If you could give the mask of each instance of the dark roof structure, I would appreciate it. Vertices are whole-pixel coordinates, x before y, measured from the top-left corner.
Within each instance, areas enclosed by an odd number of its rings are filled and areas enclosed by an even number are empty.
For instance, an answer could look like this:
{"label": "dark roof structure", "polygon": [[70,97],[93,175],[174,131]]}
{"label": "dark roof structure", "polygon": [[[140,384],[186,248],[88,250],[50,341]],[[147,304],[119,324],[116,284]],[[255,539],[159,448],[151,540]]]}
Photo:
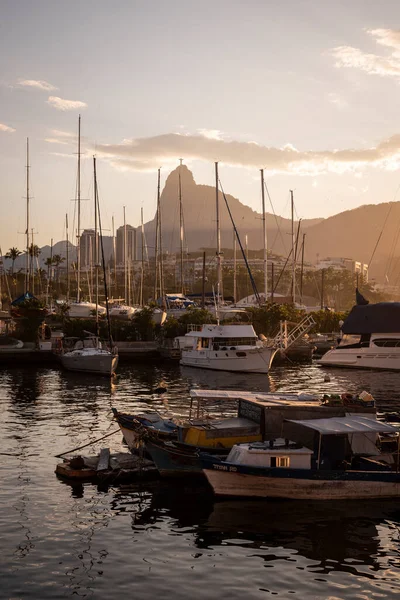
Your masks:
{"label": "dark roof structure", "polygon": [[357,305],[353,307],[343,324],[342,331],[345,334],[400,333],[400,302],[383,302],[381,303],[362,305]]}

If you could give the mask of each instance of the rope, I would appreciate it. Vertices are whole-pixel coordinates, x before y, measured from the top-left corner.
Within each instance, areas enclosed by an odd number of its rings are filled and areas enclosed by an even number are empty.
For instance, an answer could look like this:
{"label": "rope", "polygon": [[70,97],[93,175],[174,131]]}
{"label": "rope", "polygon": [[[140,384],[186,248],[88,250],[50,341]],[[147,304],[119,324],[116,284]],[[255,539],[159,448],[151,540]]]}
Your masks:
{"label": "rope", "polygon": [[68,451],[62,453],[58,455],[55,455],[56,458],[60,458],[66,455],[94,444],[116,433],[120,431],[119,427],[118,429],[115,430],[105,435],[100,438],[90,442],[84,445],[80,446]]}

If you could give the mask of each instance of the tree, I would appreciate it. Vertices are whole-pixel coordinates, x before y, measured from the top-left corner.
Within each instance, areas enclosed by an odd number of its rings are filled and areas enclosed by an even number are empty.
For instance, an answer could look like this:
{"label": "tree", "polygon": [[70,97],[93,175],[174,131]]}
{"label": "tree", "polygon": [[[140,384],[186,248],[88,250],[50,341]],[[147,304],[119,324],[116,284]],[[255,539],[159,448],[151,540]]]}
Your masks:
{"label": "tree", "polygon": [[4,257],[7,259],[12,259],[11,276],[15,275],[14,274],[14,265],[16,260],[22,253],[20,250],[15,247],[11,247]]}
{"label": "tree", "polygon": [[56,280],[58,284],[59,282],[59,270],[60,266],[64,261],[65,263],[65,258],[58,254],[55,254],[52,259],[52,263],[54,266],[56,270]]}

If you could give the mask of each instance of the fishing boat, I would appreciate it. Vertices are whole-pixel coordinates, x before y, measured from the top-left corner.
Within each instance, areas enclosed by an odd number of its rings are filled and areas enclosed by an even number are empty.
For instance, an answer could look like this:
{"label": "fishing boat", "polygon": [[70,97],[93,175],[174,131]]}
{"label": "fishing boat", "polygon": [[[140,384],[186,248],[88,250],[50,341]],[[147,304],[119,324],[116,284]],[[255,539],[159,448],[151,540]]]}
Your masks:
{"label": "fishing boat", "polygon": [[399,453],[394,454],[382,454],[376,444],[379,434],[391,434],[397,436],[397,448],[399,448],[399,433],[393,426],[364,416],[306,420],[287,420],[284,425],[289,427],[290,437],[272,439],[259,443],[247,443],[234,446],[225,460],[207,453],[201,453],[200,459],[204,473],[217,496],[228,496],[322,500],[365,499],[400,497]]}
{"label": "fishing boat", "polygon": [[356,396],[349,394],[334,394],[327,396],[303,393],[257,393],[241,391],[205,390],[193,389],[190,393],[190,406],[188,419],[165,419],[157,412],[151,411],[137,415],[127,415],[113,409],[114,415],[119,424],[122,433],[131,451],[135,451],[142,444],[155,463],[161,475],[177,477],[185,474],[202,475],[202,469],[198,452],[209,451],[226,456],[236,443],[261,441],[272,436],[281,435],[283,421],[288,418],[312,418],[358,414],[372,416],[376,414],[375,403],[372,397],[365,393]]}
{"label": "fishing boat", "polygon": [[259,339],[252,325],[240,324],[220,325],[209,324],[201,326],[200,331],[195,327],[186,334],[185,338],[192,341],[191,348],[182,347],[181,365],[234,372],[268,373],[273,359],[277,351],[277,348],[267,346],[265,342]]}
{"label": "fishing boat", "polygon": [[[114,374],[118,364],[118,356],[117,349],[114,345],[112,339],[109,312],[106,274],[105,267],[104,254],[98,197],[96,169],[96,158],[93,159],[94,175],[94,199],[95,221],[95,240],[96,246],[95,250],[96,264],[96,285],[95,289],[96,293],[95,311],[96,325],[96,335],[90,335],[88,339],[78,341],[72,351],[62,353],[60,359],[64,368],[74,371],[96,373],[110,376]],[[101,249],[104,285],[104,291],[106,302],[106,309],[109,343],[109,349],[103,347],[99,337],[99,324],[98,299],[99,277],[98,270],[99,266],[99,237],[101,244]],[[97,228],[98,218],[100,227],[100,236],[97,235]]]}
{"label": "fishing boat", "polygon": [[340,367],[363,368],[386,370],[400,370],[400,302],[383,302],[374,304],[358,304],[353,307],[342,326],[342,336],[338,345],[319,358],[318,363],[325,367]]}

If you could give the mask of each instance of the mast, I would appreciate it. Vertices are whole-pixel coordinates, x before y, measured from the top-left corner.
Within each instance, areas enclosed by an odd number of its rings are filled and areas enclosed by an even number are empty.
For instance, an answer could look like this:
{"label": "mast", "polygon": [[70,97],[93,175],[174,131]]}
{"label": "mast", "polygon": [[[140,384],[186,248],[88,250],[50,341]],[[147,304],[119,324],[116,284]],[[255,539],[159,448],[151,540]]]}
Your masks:
{"label": "mast", "polygon": [[179,183],[179,197],[180,219],[180,273],[181,293],[184,294],[184,281],[183,260],[183,243],[184,239],[183,224],[183,215],[182,194],[181,177],[182,159],[180,159],[180,163],[178,175]]}
{"label": "mast", "polygon": [[117,282],[117,277],[116,256],[116,242],[115,235],[114,218],[114,214],[112,217],[112,230],[113,244],[113,248],[114,276],[115,294],[118,299]]}
{"label": "mast", "polygon": [[141,272],[140,293],[140,306],[143,307],[143,295],[144,275],[144,232],[143,211],[143,207],[141,207]]}
{"label": "mast", "polygon": [[295,304],[295,280],[296,262],[295,243],[294,220],[294,205],[293,190],[290,190],[291,202],[291,225],[292,247],[292,299],[292,303]]}
{"label": "mast", "polygon": [[80,244],[80,233],[81,199],[81,115],[79,115],[78,122],[78,160],[77,183],[77,197],[78,207],[77,230],[77,293],[76,300],[78,304],[80,301],[80,273],[81,267]]}
{"label": "mast", "polygon": [[31,289],[33,296],[35,292],[34,279],[34,230],[35,229],[31,228],[31,254],[30,259],[31,279]]}
{"label": "mast", "polygon": [[236,304],[237,300],[237,243],[235,230],[233,230],[233,256],[234,262],[233,283],[233,288],[234,304]]}
{"label": "mast", "polygon": [[67,277],[67,281],[66,300],[68,304],[69,299],[70,287],[69,266],[69,243],[68,222],[68,214],[66,214],[66,259]]}
{"label": "mast", "polygon": [[26,282],[25,286],[27,292],[29,285],[30,260],[29,249],[29,226],[30,224],[29,219],[30,199],[29,192],[30,194],[29,185],[29,167],[30,169],[29,160],[29,138],[27,138],[26,153],[27,160],[26,169],[26,276],[25,280]]}
{"label": "mast", "polygon": [[158,189],[157,198],[158,212],[159,234],[159,259],[160,281],[160,295],[162,299],[162,302],[164,302],[163,297],[164,299],[164,281],[163,264],[163,260],[162,225],[162,220],[161,205],[160,198],[161,200],[160,189],[160,173],[161,169],[159,167],[158,172]]}
{"label": "mast", "polygon": [[95,300],[96,322],[96,334],[98,337],[99,333],[98,306],[99,302],[98,287],[99,280],[98,275],[98,258],[99,254],[98,239],[97,228],[98,230],[97,221],[98,214],[97,209],[97,187],[96,164],[96,158],[97,157],[93,156],[94,182],[94,200],[95,222],[95,247],[94,251],[95,273]]}
{"label": "mast", "polygon": [[306,233],[303,233],[302,249],[301,256],[301,266],[300,285],[300,299],[301,305],[303,302],[303,282],[304,262],[304,257],[305,241]]}
{"label": "mast", "polygon": [[126,219],[126,208],[124,205],[123,210],[124,233],[123,240],[123,245],[124,251],[123,250],[124,267],[124,293],[125,303],[127,303],[127,295],[128,297],[127,290],[128,283],[127,260],[127,242]]}
{"label": "mast", "polygon": [[160,172],[158,169],[158,175],[157,198],[156,220],[155,239],[155,259],[154,282],[154,291],[153,293],[154,297],[154,301],[156,301],[157,295],[157,291],[158,269],[159,264],[158,262],[159,246],[158,248],[159,236],[159,184]]}
{"label": "mast", "polygon": [[267,247],[267,230],[266,223],[265,200],[264,172],[261,168],[261,181],[262,203],[262,209],[263,231],[263,249],[264,283],[264,288],[265,302],[268,303],[268,270]]}
{"label": "mast", "polygon": [[216,200],[216,215],[217,237],[217,250],[216,254],[217,262],[217,307],[220,302],[220,297],[222,294],[222,281],[221,258],[221,247],[220,226],[219,203],[219,185],[218,166],[218,162],[215,162],[215,178]]}

